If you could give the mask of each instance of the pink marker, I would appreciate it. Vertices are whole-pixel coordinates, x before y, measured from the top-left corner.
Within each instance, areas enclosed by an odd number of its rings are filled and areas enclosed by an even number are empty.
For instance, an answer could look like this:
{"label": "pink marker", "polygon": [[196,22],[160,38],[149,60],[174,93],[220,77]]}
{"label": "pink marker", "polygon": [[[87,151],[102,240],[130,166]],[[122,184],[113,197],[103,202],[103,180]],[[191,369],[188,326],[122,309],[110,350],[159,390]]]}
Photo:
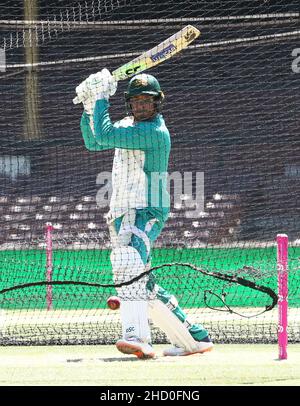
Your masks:
{"label": "pink marker", "polygon": [[277,234],[277,259],[278,281],[278,334],[279,356],[279,360],[287,359],[287,354],[288,334],[287,330],[288,324],[288,261],[288,236],[284,234]]}
{"label": "pink marker", "polygon": [[[52,257],[53,255],[52,234],[53,227],[51,223],[47,223],[46,226],[45,238],[46,240],[46,279],[48,283],[52,280],[53,266],[53,261]],[[51,310],[53,306],[52,305],[52,287],[51,285],[47,285],[46,299],[47,305],[47,310]]]}

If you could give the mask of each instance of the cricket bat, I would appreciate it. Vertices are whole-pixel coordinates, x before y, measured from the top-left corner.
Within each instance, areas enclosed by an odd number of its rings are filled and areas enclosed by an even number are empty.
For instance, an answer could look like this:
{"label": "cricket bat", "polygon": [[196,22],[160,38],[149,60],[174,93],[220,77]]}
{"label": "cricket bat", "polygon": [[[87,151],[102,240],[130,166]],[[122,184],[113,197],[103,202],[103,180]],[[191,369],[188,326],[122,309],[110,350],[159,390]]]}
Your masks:
{"label": "cricket bat", "polygon": [[[143,53],[131,61],[123,65],[112,72],[112,74],[117,81],[127,79],[137,74],[153,67],[167,60],[184,49],[196,39],[200,36],[200,31],[192,25],[188,25],[153,48]],[[80,103],[79,99],[76,96],[73,100],[74,104]]]}

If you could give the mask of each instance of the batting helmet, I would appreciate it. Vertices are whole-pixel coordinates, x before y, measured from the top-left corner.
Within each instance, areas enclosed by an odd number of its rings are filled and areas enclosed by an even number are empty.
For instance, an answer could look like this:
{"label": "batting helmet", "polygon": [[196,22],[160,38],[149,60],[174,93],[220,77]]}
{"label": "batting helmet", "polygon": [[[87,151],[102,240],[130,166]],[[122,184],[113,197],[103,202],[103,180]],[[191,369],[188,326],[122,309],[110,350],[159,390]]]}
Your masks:
{"label": "batting helmet", "polygon": [[163,100],[164,96],[159,83],[157,79],[153,76],[148,74],[138,74],[132,78],[129,82],[127,90],[125,93],[125,98],[127,102],[131,97],[140,95],[144,94],[153,96],[159,100]]}

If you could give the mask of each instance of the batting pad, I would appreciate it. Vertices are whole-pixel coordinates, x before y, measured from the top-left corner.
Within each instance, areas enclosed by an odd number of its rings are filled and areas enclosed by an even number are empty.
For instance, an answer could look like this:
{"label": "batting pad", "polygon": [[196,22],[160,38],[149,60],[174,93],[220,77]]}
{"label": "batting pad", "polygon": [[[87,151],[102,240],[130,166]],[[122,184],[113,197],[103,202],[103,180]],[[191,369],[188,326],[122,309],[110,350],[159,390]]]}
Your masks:
{"label": "batting pad", "polygon": [[123,338],[127,339],[131,337],[136,337],[142,340],[143,342],[148,343],[151,341],[151,336],[148,318],[148,301],[122,301],[120,309],[121,314],[122,326]]}
{"label": "batting pad", "polygon": [[173,345],[176,345],[187,350],[192,352],[197,349],[197,342],[193,338],[185,326],[172,312],[168,307],[159,300],[155,299],[149,301],[149,315],[155,325],[157,325],[167,336]]}
{"label": "batting pad", "polygon": [[[111,260],[115,284],[123,283],[129,281],[140,274],[145,271],[145,266],[138,251],[134,248],[129,246],[124,247],[119,247],[112,250],[110,258]],[[142,277],[142,278],[132,283],[117,288],[118,295],[121,299],[130,301],[133,300],[146,300],[148,295],[146,289],[147,277]]]}

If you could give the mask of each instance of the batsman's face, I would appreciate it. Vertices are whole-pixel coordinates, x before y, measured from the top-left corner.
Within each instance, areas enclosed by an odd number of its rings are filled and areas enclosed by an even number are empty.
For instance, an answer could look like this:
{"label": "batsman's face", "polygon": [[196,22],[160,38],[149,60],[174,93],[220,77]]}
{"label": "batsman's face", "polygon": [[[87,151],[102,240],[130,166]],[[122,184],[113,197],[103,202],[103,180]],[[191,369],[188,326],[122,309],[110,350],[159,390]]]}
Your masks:
{"label": "batsman's face", "polygon": [[155,102],[153,96],[149,95],[140,95],[130,98],[130,104],[131,108],[135,121],[143,121],[151,119],[156,113],[156,109]]}

